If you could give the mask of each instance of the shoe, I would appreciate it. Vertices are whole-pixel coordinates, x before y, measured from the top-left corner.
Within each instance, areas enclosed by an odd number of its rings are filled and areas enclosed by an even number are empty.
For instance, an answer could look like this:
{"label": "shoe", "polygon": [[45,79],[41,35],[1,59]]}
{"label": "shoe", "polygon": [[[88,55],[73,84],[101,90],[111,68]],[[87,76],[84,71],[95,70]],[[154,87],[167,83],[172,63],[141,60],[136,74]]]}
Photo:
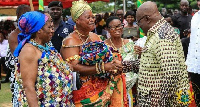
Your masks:
{"label": "shoe", "polygon": [[5,79],[0,82],[2,83],[6,83],[10,81],[7,79]]}

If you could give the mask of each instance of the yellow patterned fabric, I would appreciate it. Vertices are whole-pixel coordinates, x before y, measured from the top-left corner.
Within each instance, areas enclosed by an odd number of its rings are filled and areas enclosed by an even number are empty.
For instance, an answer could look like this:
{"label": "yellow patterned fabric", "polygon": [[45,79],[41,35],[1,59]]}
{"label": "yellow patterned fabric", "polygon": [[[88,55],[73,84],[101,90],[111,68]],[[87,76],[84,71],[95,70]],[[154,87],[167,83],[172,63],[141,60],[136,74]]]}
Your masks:
{"label": "yellow patterned fabric", "polygon": [[138,106],[168,107],[187,106],[188,103],[192,100],[190,96],[189,86],[188,73],[186,70],[186,68],[183,51],[182,45],[178,34],[174,32],[174,28],[170,25],[162,18],[162,19],[157,22],[152,28],[148,30],[147,36],[147,40],[145,44],[144,50],[141,56],[140,63],[140,69],[138,74],[139,78],[138,83]]}
{"label": "yellow patterned fabric", "polygon": [[83,0],[78,0],[80,1],[73,1],[72,4],[71,10],[70,10],[73,21],[75,22],[79,17],[80,16],[87,10],[91,10],[92,11],[91,7],[88,5],[88,3]]}
{"label": "yellow patterned fabric", "polygon": [[66,59],[67,62],[70,63],[75,60],[79,60],[81,57],[79,55],[75,55],[73,56],[72,56]]}

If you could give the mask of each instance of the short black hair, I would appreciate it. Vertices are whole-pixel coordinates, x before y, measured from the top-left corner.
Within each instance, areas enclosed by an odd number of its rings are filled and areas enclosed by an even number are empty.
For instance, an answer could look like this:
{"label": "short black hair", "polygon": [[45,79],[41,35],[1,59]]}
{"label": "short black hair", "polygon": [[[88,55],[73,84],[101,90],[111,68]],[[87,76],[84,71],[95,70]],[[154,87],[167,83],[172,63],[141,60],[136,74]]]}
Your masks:
{"label": "short black hair", "polygon": [[4,38],[5,40],[6,38],[6,36],[4,31],[2,30],[4,29],[0,29],[0,32]]}
{"label": "short black hair", "polygon": [[109,28],[109,24],[112,20],[117,19],[121,20],[116,16],[112,16],[110,17],[106,20],[106,27]]}
{"label": "short black hair", "polygon": [[135,20],[136,17],[135,12],[130,10],[128,10],[125,15],[124,18],[125,18],[130,15],[134,17]]}
{"label": "short black hair", "polygon": [[56,6],[58,7],[62,7],[63,8],[62,2],[58,1],[53,1],[48,4],[48,8]]}
{"label": "short black hair", "polygon": [[26,5],[22,4],[24,5],[19,5],[16,10],[16,14],[18,18],[23,14],[27,12],[31,11],[31,9],[29,5]]}

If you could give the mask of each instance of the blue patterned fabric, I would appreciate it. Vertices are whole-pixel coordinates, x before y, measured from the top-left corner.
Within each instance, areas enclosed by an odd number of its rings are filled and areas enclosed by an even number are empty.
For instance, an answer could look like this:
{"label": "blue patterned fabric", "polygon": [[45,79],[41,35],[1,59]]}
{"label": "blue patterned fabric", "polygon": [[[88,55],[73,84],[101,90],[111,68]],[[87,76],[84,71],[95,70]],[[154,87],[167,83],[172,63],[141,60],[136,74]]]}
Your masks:
{"label": "blue patterned fabric", "polygon": [[42,13],[35,11],[30,11],[32,12],[27,12],[20,17],[18,22],[18,26],[21,32],[22,33],[18,34],[18,45],[14,52],[14,56],[17,57],[18,57],[20,52],[22,48],[25,44],[26,43],[30,40],[31,36],[31,34],[35,33],[36,32],[42,28],[45,24],[46,20],[47,22],[48,17]]}

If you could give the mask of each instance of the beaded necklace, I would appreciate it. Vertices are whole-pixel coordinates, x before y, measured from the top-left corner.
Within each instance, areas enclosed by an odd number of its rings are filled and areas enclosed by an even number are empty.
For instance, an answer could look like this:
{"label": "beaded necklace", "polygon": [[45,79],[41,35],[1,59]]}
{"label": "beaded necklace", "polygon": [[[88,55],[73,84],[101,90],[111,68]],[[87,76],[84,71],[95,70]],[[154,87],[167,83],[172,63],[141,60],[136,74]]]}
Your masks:
{"label": "beaded necklace", "polygon": [[48,43],[43,44],[46,46],[39,45],[35,40],[31,39],[30,42],[32,45],[37,46],[40,51],[45,51],[45,52],[49,51],[50,47],[49,47]]}
{"label": "beaded necklace", "polygon": [[[110,37],[111,46],[112,45],[115,50],[119,50],[113,43]],[[124,42],[122,38],[121,37],[122,44],[121,48],[122,47],[124,46]]]}
{"label": "beaded necklace", "polygon": [[[48,58],[50,54],[57,54],[55,55],[54,55],[52,59],[50,59],[54,62],[54,63],[61,71],[62,72],[68,75],[70,74],[68,73],[72,72],[64,69],[66,69],[66,65],[62,63],[66,63],[61,59],[60,59],[61,58],[60,54],[58,54],[54,51],[56,51],[54,47],[53,49],[50,45],[47,44],[49,43],[45,43],[45,46],[40,45],[34,40],[32,39],[28,42],[30,43],[34,46],[38,47],[39,50],[43,52],[45,51],[47,53],[48,57],[46,58]],[[54,60],[56,59],[59,59],[61,60],[57,61],[53,61]],[[58,55],[60,56],[57,56]]]}

